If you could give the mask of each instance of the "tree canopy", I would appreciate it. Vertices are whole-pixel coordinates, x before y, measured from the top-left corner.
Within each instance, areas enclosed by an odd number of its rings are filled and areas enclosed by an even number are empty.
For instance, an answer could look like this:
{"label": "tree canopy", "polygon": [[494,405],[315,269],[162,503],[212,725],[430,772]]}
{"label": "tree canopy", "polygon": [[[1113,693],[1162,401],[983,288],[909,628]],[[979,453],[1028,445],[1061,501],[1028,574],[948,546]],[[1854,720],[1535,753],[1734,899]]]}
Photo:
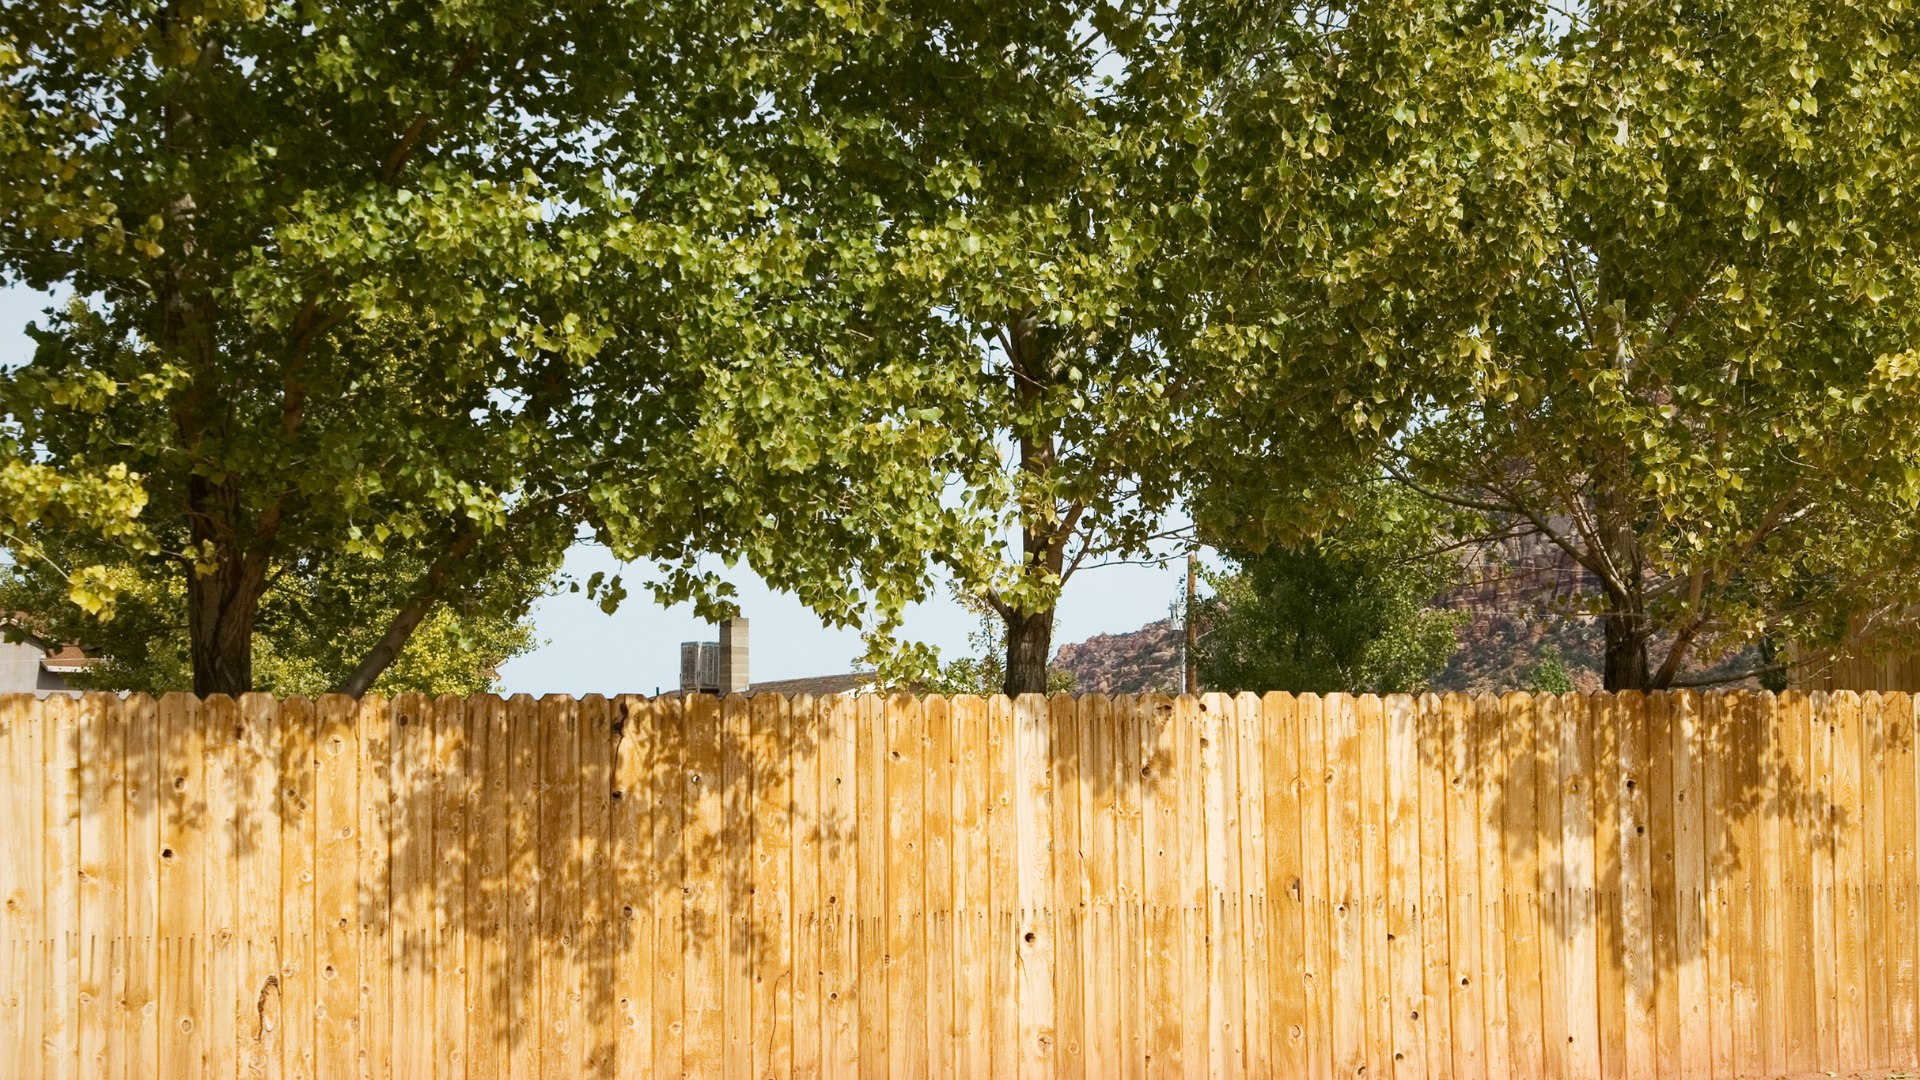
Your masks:
{"label": "tree canopy", "polygon": [[[1369,391],[1334,402],[1350,430],[1383,432],[1381,465],[1417,492],[1484,516],[1488,531],[1537,530],[1586,571],[1608,639],[1606,684],[1613,689],[1669,687],[1691,662],[1712,660],[1764,634],[1817,639],[1912,595],[1920,469],[1910,387],[1920,306],[1916,268],[1920,27],[1906,5],[1809,1],[1452,5],[1395,1],[1262,8],[1226,116],[1225,157],[1251,201],[1284,222],[1239,253],[1247,303],[1262,312],[1293,363],[1229,415],[1253,437],[1291,425],[1301,370],[1377,371]],[[1225,470],[1221,507],[1244,518],[1275,510],[1241,471]]]}
{"label": "tree canopy", "polygon": [[360,622],[383,628],[339,687],[369,687],[441,601],[461,595],[502,559],[542,566],[585,530],[626,558],[660,560],[659,595],[724,606],[725,584],[698,564],[711,551],[742,558],[833,620],[887,622],[921,588],[922,559],[952,518],[940,505],[938,378],[873,345],[859,327],[888,315],[831,205],[791,196],[838,183],[833,163],[849,135],[810,122],[800,97],[822,71],[886,44],[871,11],[753,3],[181,4],[12,4],[0,10],[0,278],[69,290],[75,300],[38,326],[36,354],[0,384],[9,551],[23,560],[50,556],[22,527],[51,505],[116,548],[85,565],[52,565],[76,582],[71,599],[106,614],[105,578],[127,566],[178,582],[196,691],[251,689],[254,636],[280,569],[310,561],[381,560],[412,569],[353,599]]}

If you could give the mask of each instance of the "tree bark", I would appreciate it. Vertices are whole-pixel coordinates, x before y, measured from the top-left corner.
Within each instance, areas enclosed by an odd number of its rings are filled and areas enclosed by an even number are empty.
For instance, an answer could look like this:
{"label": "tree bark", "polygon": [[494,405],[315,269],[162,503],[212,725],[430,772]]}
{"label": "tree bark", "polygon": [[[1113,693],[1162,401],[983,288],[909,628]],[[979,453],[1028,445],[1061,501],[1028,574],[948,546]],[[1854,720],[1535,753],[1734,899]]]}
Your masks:
{"label": "tree bark", "polygon": [[[1010,697],[1025,693],[1045,693],[1056,604],[1050,603],[1043,610],[1027,611],[1015,606],[1003,606],[1001,612],[1006,628],[1003,691]],[[1039,339],[1037,319],[1029,312],[1013,318],[1006,338],[1014,393],[1023,420],[1054,379],[1053,367],[1045,345]],[[1021,572],[1033,582],[1050,578],[1062,585],[1066,536],[1072,525],[1061,523],[1057,514],[1045,514],[1024,499],[1020,502]],[[1058,454],[1053,432],[1025,430],[1017,437],[1017,469],[1038,487],[1052,469]]]}
{"label": "tree bark", "polygon": [[1652,673],[1649,658],[1649,636],[1645,613],[1629,611],[1610,611],[1602,616],[1605,644],[1603,675],[1604,688],[1609,691],[1652,689]]}
{"label": "tree bark", "polygon": [[1043,693],[1047,692],[1048,662],[1050,658],[1054,611],[1050,608],[1046,611],[1029,614],[1011,611],[1003,617],[1006,629],[1007,654],[1003,692],[1010,697],[1026,693]]}

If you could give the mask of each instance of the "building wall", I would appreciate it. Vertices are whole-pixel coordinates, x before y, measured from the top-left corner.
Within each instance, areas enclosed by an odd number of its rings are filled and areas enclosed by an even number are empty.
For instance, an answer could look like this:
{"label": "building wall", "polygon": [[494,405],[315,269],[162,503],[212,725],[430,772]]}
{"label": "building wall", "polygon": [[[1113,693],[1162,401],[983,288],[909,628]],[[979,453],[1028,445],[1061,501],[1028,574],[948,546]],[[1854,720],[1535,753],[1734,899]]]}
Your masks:
{"label": "building wall", "polygon": [[64,677],[43,671],[40,664],[46,653],[41,648],[29,642],[14,642],[0,641],[0,693],[26,693],[73,692]]}

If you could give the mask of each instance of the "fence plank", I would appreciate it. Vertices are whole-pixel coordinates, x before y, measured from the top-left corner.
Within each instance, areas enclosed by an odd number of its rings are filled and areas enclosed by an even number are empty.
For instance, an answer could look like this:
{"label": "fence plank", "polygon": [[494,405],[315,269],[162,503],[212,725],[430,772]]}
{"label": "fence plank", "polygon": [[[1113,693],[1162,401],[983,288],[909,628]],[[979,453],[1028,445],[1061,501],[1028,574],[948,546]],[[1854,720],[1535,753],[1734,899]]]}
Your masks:
{"label": "fence plank", "polygon": [[[126,980],[122,997],[129,1078],[159,1074],[160,1021],[158,1011],[158,881],[160,870],[160,728],[158,703],[149,695],[132,695],[123,703],[125,808],[124,924],[128,942]],[[310,881],[295,893],[311,912]],[[288,1077],[311,1080],[310,1059],[304,1071],[287,1070]],[[307,1016],[311,1015],[311,983],[308,979]]]}
{"label": "fence plank", "polygon": [[926,900],[924,856],[925,772],[924,724],[919,703],[903,694],[884,700],[884,726],[879,733],[886,787],[884,810],[886,845],[881,854],[886,900],[878,930],[885,957],[880,974],[888,1030],[886,1074],[891,1080],[920,1080],[927,1075]]}
{"label": "fence plank", "polygon": [[1086,1077],[1085,1016],[1085,987],[1081,980],[1081,961],[1084,949],[1084,857],[1080,843],[1080,800],[1077,793],[1085,787],[1083,754],[1075,698],[1066,694],[1053,694],[1047,698],[1046,720],[1050,741],[1050,789],[1054,794],[1050,818],[1039,825],[1049,837],[1053,941],[1052,996],[1055,1012],[1054,1058],[1051,1075],[1063,1078]]}
{"label": "fence plank", "polygon": [[580,1076],[584,1068],[582,969],[580,962],[580,930],[583,845],[581,834],[581,783],[579,702],[566,695],[547,695],[536,704],[536,741],[539,758],[536,858],[539,869],[532,963],[540,997],[534,1025],[541,1030],[540,1076]]}
{"label": "fence plank", "polygon": [[278,895],[283,881],[280,764],[283,727],[280,703],[266,694],[247,694],[239,702],[235,768],[237,827],[239,968],[238,995],[227,1003],[235,1018],[239,1077],[281,1077],[285,1004],[281,975],[282,933]]}
{"label": "fence plank", "polygon": [[1179,945],[1181,906],[1179,847],[1192,839],[1181,834],[1178,786],[1183,779],[1178,758],[1179,742],[1171,703],[1159,698],[1142,698],[1141,730],[1144,785],[1142,804],[1146,917],[1145,940],[1146,1061],[1149,1076],[1175,1078],[1184,1074],[1181,1008],[1184,1004],[1184,960]]}
{"label": "fence plank", "polygon": [[505,1076],[513,1033],[515,988],[508,973],[507,908],[515,892],[509,886],[513,869],[507,834],[508,801],[521,793],[509,791],[510,761],[509,719],[505,702],[492,695],[469,702],[466,712],[468,786],[466,856],[469,867],[465,888],[467,931],[465,991],[468,1004],[485,1004],[470,1015],[467,1031],[467,1072],[473,1078]]}
{"label": "fence plank", "polygon": [[753,777],[751,896],[752,912],[750,939],[753,945],[752,1076],[757,1080],[787,1080],[792,1074],[794,1028],[791,905],[793,895],[791,817],[794,797],[790,756],[791,716],[788,703],[775,695],[755,695],[751,702],[749,770]]}
{"label": "fence plank", "polygon": [[954,827],[953,892],[955,969],[954,1021],[956,1026],[955,1076],[992,1076],[992,1051],[989,1028],[991,972],[989,950],[993,935],[990,886],[989,823],[992,819],[987,782],[989,758],[987,702],[975,695],[961,695],[952,700],[955,766],[952,811]]}
{"label": "fence plank", "polygon": [[1270,693],[1260,700],[1266,731],[1262,744],[1266,799],[1266,898],[1270,913],[1268,961],[1273,1010],[1274,1072],[1295,1077],[1308,1075],[1307,998],[1305,947],[1305,895],[1303,884],[1301,791],[1304,783],[1300,762],[1300,726],[1295,699],[1290,694]]}
{"label": "fence plank", "polygon": [[1208,1031],[1207,1071],[1211,1076],[1236,1077],[1245,1075],[1240,1040],[1244,1008],[1231,940],[1224,927],[1237,922],[1234,897],[1237,889],[1230,846],[1237,851],[1230,838],[1232,831],[1233,756],[1230,750],[1225,716],[1227,697],[1209,693],[1193,702],[1194,718],[1199,727],[1200,828],[1194,836],[1204,849],[1205,867],[1204,905],[1206,1001],[1217,1014]]}
{"label": "fence plank", "polygon": [[758,945],[751,921],[751,872],[755,773],[750,748],[750,700],[735,692],[722,699],[719,786],[722,814],[718,856],[721,868],[721,928],[720,965],[723,1054],[721,1064],[722,1076],[745,1076],[751,1072],[754,1018],[752,983]]}
{"label": "fence plank", "polygon": [[1392,1076],[1393,1026],[1391,1015],[1391,984],[1388,959],[1387,906],[1391,896],[1387,883],[1387,847],[1385,749],[1383,702],[1374,695],[1364,695],[1354,702],[1358,725],[1361,857],[1359,862],[1362,887],[1358,909],[1362,962],[1365,974],[1366,1068],[1370,1076]]}
{"label": "fence plank", "polygon": [[726,823],[722,783],[724,726],[721,703],[707,696],[690,696],[685,700],[684,826],[680,836],[683,867],[683,960],[682,1074],[689,1077],[714,1078],[721,1076],[726,1057],[725,974],[729,964],[723,842]]}
{"label": "fence plank", "polygon": [[686,996],[682,974],[693,943],[689,931],[689,910],[686,896],[691,859],[687,847],[690,711],[684,698],[670,697],[652,701],[644,753],[651,806],[651,856],[648,876],[653,937],[651,950],[652,1000],[651,1048],[654,1076],[680,1075],[685,1062]]}
{"label": "fence plank", "polygon": [[1537,718],[1534,700],[1526,694],[1510,693],[1498,702],[1503,725],[1503,775],[1500,834],[1503,859],[1503,894],[1508,1028],[1510,1069],[1518,1075],[1541,1076],[1545,1071],[1542,1008],[1541,918],[1540,913],[1541,877],[1537,835],[1538,799],[1536,790]]}
{"label": "fence plank", "polygon": [[1538,876],[1540,1036],[1543,1048],[1541,1075],[1548,1080],[1566,1080],[1573,1075],[1569,1054],[1571,1036],[1566,1004],[1567,950],[1573,931],[1568,916],[1568,874],[1563,839],[1560,755],[1563,698],[1545,693],[1534,701],[1532,778],[1535,800],[1535,831],[1530,838],[1515,837],[1512,842],[1532,844]]}
{"label": "fence plank", "polygon": [[954,940],[956,911],[953,896],[953,783],[956,770],[952,702],[944,697],[928,698],[921,709],[925,732],[924,845],[926,906],[926,992],[927,1074],[934,1077],[955,1076],[954,1059],[956,1038],[954,998]]}
{"label": "fence plank", "polygon": [[[318,989],[316,1004],[316,1076],[322,1080],[344,1080],[359,1074],[360,938],[359,911],[359,769],[361,757],[354,700],[341,695],[325,695],[317,703],[315,891],[314,923],[316,930],[314,966]],[[167,915],[164,882],[162,924],[180,925]],[[170,752],[176,740],[170,735],[164,737]],[[162,700],[163,717],[169,702]]]}
{"label": "fence plank", "polygon": [[1889,934],[1885,920],[1888,871],[1885,827],[1887,750],[1882,695],[1875,692],[1863,694],[1861,740],[1861,812],[1859,829],[1866,933],[1863,944],[1866,950],[1867,1067],[1886,1071],[1890,1063],[1891,1005],[1889,998]]}
{"label": "fence plank", "polygon": [[391,861],[391,928],[389,936],[389,962],[392,971],[394,1012],[404,1020],[394,1026],[393,1070],[396,1080],[425,1080],[435,1075],[439,1011],[434,992],[434,903],[437,872],[434,827],[434,780],[432,700],[421,693],[402,693],[392,699],[390,743],[392,816]]}
{"label": "fence plank", "polygon": [[661,745],[652,702],[637,696],[620,695],[610,703],[614,734],[611,784],[614,794],[609,826],[612,861],[612,977],[616,1011],[614,1037],[613,1073],[616,1077],[643,1076],[652,1071],[654,1026],[653,987],[654,900],[661,875],[654,846],[653,813],[658,793],[652,781]]}
{"label": "fence plank", "polygon": [[859,1066],[861,1032],[859,1025],[857,914],[857,850],[859,773],[851,700],[837,695],[820,702],[819,753],[823,858],[820,889],[825,898],[821,933],[822,1059],[824,1075],[835,1078],[853,1076]]}
{"label": "fence plank", "polygon": [[1146,930],[1144,842],[1143,837],[1143,790],[1149,782],[1142,735],[1147,706],[1141,697],[1117,700],[1112,709],[1114,724],[1115,794],[1114,804],[1115,890],[1118,905],[1116,987],[1120,1030],[1116,1038],[1121,1057],[1120,1068],[1113,1074],[1126,1080],[1141,1080],[1146,1074],[1147,1020],[1145,934]]}
{"label": "fence plank", "polygon": [[1083,860],[1082,897],[1084,926],[1077,978],[1084,995],[1085,1074],[1097,1078],[1122,1076],[1124,1036],[1121,1009],[1122,988],[1130,975],[1121,958],[1116,898],[1115,811],[1117,797],[1116,786],[1115,737],[1119,712],[1126,710],[1101,693],[1078,700],[1074,716],[1080,766],[1078,808]]}
{"label": "fence plank", "polygon": [[1920,1066],[1920,1036],[1916,1036],[1916,1014],[1920,1007],[1920,907],[1916,907],[1916,859],[1920,857],[1920,845],[1916,845],[1916,828],[1920,805],[1917,795],[1914,698],[1908,693],[1888,694],[1883,701],[1883,717],[1888,750],[1886,771],[1887,789],[1885,826],[1887,869],[1886,951],[1889,957],[1889,1068],[1910,1071]]}
{"label": "fence plank", "polygon": [[127,1074],[124,1019],[118,1003],[124,991],[125,781],[126,751],[119,699],[111,695],[92,693],[80,701],[75,735],[78,767],[78,817],[77,878],[79,977],[77,992],[77,1060],[82,1076],[119,1077]]}
{"label": "fence plank", "polygon": [[811,700],[328,699],[0,700],[0,769],[25,781],[0,796],[4,1032],[21,1075],[336,1076],[879,1075],[1746,1076],[1913,1068],[1920,938],[1913,922],[1920,774],[1910,696],[1834,694],[1302,697]]}
{"label": "fence plank", "polygon": [[1406,1080],[1426,1076],[1427,1058],[1422,1017],[1425,1007],[1422,926],[1419,728],[1415,701],[1405,694],[1395,694],[1384,701],[1387,901],[1386,944],[1390,979],[1388,1009],[1391,1022],[1392,1078]]}
{"label": "fence plank", "polygon": [[792,1073],[796,1080],[818,1080],[822,1076],[821,937],[822,917],[821,870],[828,838],[822,814],[820,775],[820,736],[817,704],[810,695],[798,695],[787,703],[788,760],[791,766],[792,804],[790,841],[792,973],[791,1007],[792,1025]]}
{"label": "fence plank", "polygon": [[1422,766],[1419,777],[1420,823],[1419,827],[1422,965],[1421,986],[1423,1002],[1420,1012],[1424,1031],[1427,1076],[1436,1079],[1455,1076],[1451,1015],[1450,928],[1447,851],[1450,744],[1442,698],[1427,692],[1418,699],[1417,735]]}
{"label": "fence plank", "polygon": [[1462,694],[1447,694],[1442,703],[1447,742],[1447,781],[1446,810],[1448,819],[1446,856],[1449,902],[1449,984],[1454,1076],[1462,1080],[1480,1080],[1488,1076],[1484,1045],[1486,1036],[1481,941],[1478,772],[1480,747],[1472,702]]}
{"label": "fence plank", "polygon": [[473,778],[468,753],[467,704],[456,695],[442,695],[427,705],[430,813],[432,834],[430,935],[434,1024],[434,1043],[429,1066],[433,1076],[464,1077],[468,1066],[466,991],[468,958],[466,900],[470,867],[468,850],[470,786]]}
{"label": "fence plank", "polygon": [[1677,843],[1675,817],[1676,788],[1672,750],[1672,720],[1669,695],[1653,695],[1646,699],[1647,724],[1644,744],[1645,824],[1649,870],[1647,910],[1652,951],[1649,978],[1657,1076],[1676,1077],[1680,1069],[1680,1003],[1676,981],[1679,962],[1675,855]]}
{"label": "fence plank", "polygon": [[588,694],[578,700],[578,740],[580,799],[580,905],[574,970],[578,973],[575,1014],[581,1018],[582,1077],[610,1077],[617,1018],[613,973],[610,967],[614,926],[611,843],[613,727],[610,701],[601,694]]}

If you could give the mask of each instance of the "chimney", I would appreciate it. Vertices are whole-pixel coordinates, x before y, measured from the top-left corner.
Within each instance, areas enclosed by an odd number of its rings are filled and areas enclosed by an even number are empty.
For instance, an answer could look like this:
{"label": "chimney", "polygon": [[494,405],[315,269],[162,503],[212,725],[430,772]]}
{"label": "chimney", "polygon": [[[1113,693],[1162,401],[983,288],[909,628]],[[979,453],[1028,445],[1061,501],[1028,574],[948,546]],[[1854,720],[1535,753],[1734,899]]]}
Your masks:
{"label": "chimney", "polygon": [[718,683],[721,694],[745,691],[749,685],[749,621],[742,616],[722,621],[719,632],[719,660]]}

